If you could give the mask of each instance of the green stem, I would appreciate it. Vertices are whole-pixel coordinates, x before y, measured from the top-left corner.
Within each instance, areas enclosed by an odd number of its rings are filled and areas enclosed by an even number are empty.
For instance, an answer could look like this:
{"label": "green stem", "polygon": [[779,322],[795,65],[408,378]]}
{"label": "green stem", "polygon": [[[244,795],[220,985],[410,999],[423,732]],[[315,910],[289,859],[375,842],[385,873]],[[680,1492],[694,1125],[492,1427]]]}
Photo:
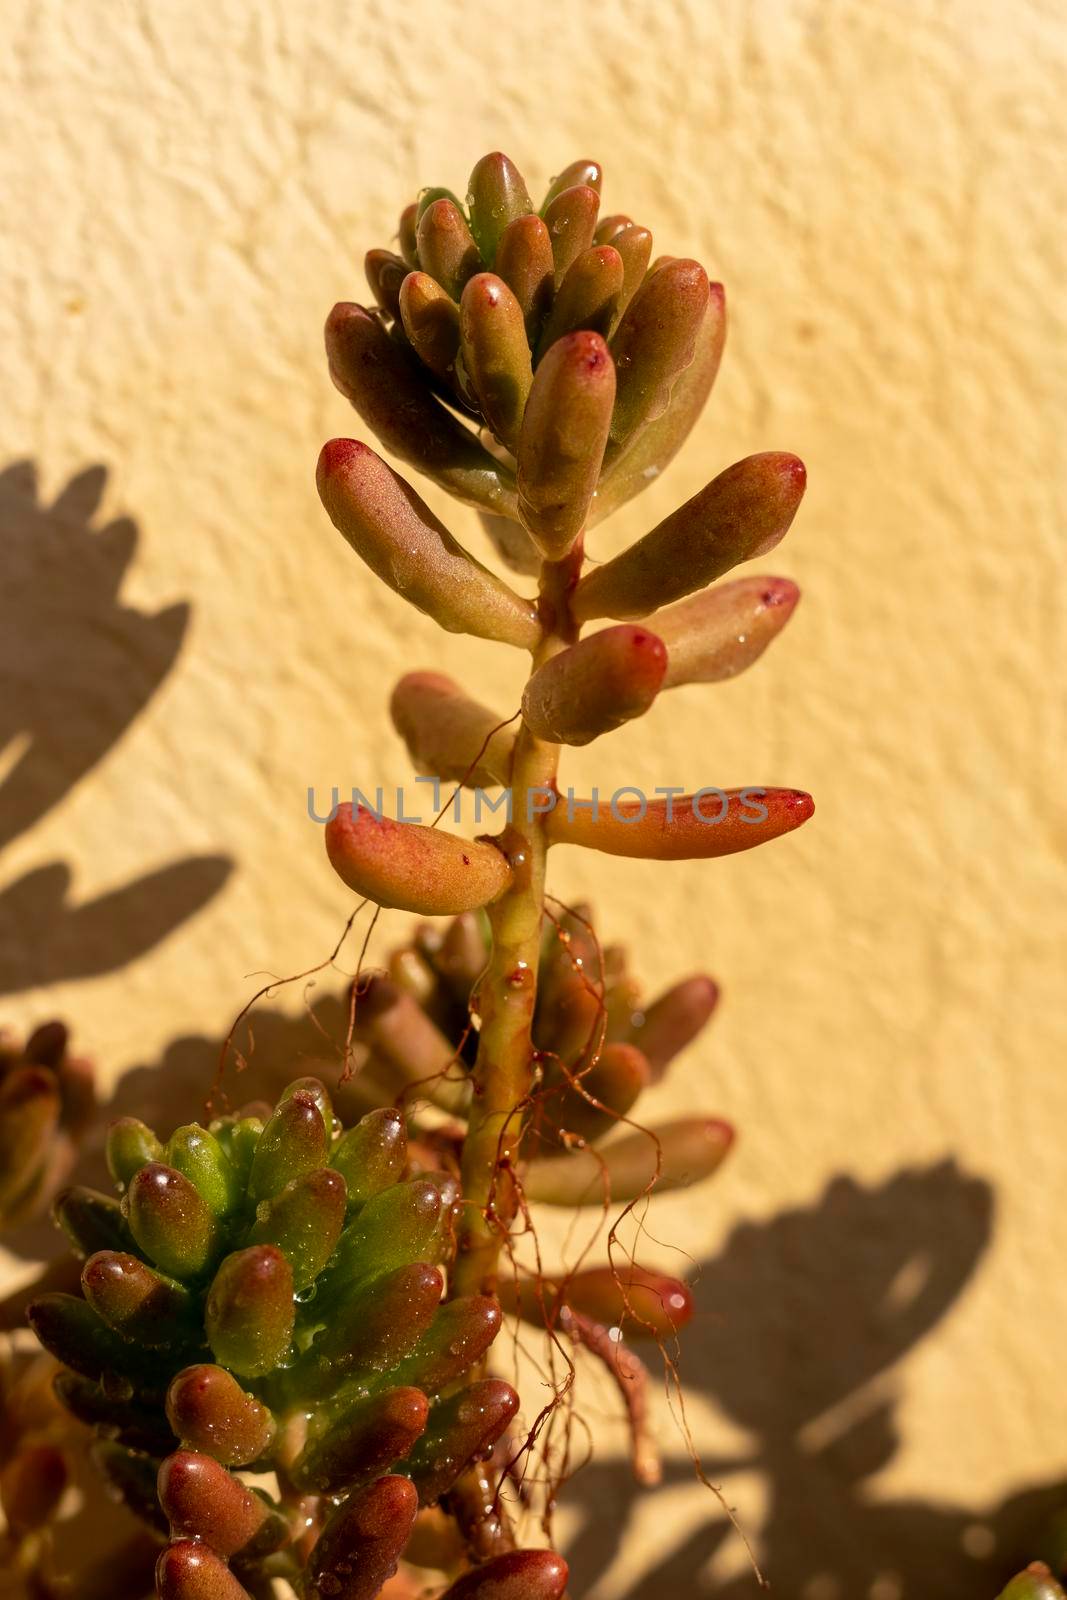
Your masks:
{"label": "green stem", "polygon": [[[547,850],[544,803],[545,792],[554,793],[560,746],[535,738],[523,722],[517,738],[512,773],[512,817],[498,841],[513,866],[513,884],[489,910],[493,951],[478,990],[480,1037],[473,1077],[473,1098],[462,1162],[464,1212],[452,1289],[455,1295],[495,1292],[499,1252],[516,1210],[514,1179],[526,1105],[534,1077],[532,1029],[537,989]],[[581,538],[564,561],[542,564],[539,597],[543,636],[533,658],[533,671],[577,637],[568,602],[583,561]]]}

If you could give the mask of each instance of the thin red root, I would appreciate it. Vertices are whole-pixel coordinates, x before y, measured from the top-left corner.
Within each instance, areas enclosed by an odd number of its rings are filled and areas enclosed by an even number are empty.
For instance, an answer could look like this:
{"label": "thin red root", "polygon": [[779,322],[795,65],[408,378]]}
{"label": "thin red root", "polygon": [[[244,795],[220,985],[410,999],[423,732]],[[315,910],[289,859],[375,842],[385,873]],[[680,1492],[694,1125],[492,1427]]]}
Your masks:
{"label": "thin red root", "polygon": [[604,1365],[615,1381],[625,1407],[631,1440],[631,1464],[635,1480],[643,1486],[652,1487],[662,1480],[662,1462],[651,1435],[648,1413],[649,1372],[642,1361],[624,1344],[620,1333],[562,1304],[559,1309],[559,1325],[576,1343],[587,1349]]}

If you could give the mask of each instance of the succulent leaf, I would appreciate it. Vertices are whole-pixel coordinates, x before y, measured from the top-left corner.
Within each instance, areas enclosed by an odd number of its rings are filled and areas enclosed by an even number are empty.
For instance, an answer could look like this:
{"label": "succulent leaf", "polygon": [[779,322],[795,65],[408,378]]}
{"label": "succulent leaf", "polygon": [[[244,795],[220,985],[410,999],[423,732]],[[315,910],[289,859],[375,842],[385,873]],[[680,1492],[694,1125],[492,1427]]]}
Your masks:
{"label": "succulent leaf", "polygon": [[562,1557],[549,1550],[506,1551],[464,1575],[446,1591],[440,1600],[560,1600],[567,1585],[568,1567]]}
{"label": "succulent leaf", "polygon": [[505,891],[512,873],[504,855],[492,845],[479,841],[468,841],[435,828],[378,817],[368,809],[343,803],[325,830],[327,854],[335,871],[351,889],[383,906],[430,915],[452,914],[488,905]]}
{"label": "succulent leaf", "polygon": [[393,692],[389,707],[393,723],[406,745],[416,771],[452,782],[484,787],[508,783],[516,733],[495,712],[473,700],[453,679],[436,672],[411,672],[400,679]]}
{"label": "succulent leaf", "polygon": [[807,476],[799,458],[785,453],[769,452],[749,457],[727,469],[629,549],[588,573],[579,583],[573,602],[575,615],[583,621],[602,616],[633,620],[704,587],[737,564],[768,552],[785,536],[800,504]]}
{"label": "succulent leaf", "polygon": [[673,795],[660,800],[625,801],[613,797],[610,806],[596,799],[558,804],[548,817],[547,828],[550,843],[575,844],[612,855],[659,860],[707,859],[752,848],[796,829],[814,813],[812,797],[802,791],[754,786],[736,790],[705,789],[690,795]]}
{"label": "succulent leaf", "polygon": [[543,217],[549,235],[553,256],[555,285],[559,287],[574,261],[592,246],[599,206],[599,194],[588,184],[577,184],[557,192],[544,208]]}
{"label": "succulent leaf", "polygon": [[527,405],[518,449],[518,491],[521,519],[544,557],[559,560],[572,548],[583,527],[598,482],[615,395],[616,371],[601,335],[581,330],[557,339],[537,368]]}
{"label": "succulent leaf", "polygon": [[601,1205],[606,1197],[614,1202],[629,1202],[650,1191],[654,1182],[658,1193],[689,1186],[710,1176],[719,1167],[732,1145],[735,1135],[730,1125],[716,1118],[687,1117],[644,1131],[631,1132],[597,1152],[585,1149],[532,1162],[526,1175],[525,1188],[528,1199],[555,1205]]}
{"label": "succulent leaf", "polygon": [[571,745],[583,745],[647,711],[663,683],[668,667],[668,655],[661,638],[646,628],[622,624],[591,635],[549,659],[529,678],[523,697],[523,717],[537,737]]}
{"label": "succulent leaf", "polygon": [[425,383],[424,371],[412,354],[392,339],[377,317],[359,305],[343,303],[335,307],[326,323],[326,346],[331,378],[382,444],[391,453],[433,480],[463,502],[502,515],[517,516],[513,481],[510,472],[490,455],[466,426],[443,405]]}
{"label": "succulent leaf", "polygon": [[669,660],[663,688],[685,684],[718,682],[736,675],[758,659],[791,617],[801,594],[796,585],[787,579],[759,576],[735,580],[706,590],[656,613],[655,629],[667,648]]}
{"label": "succulent leaf", "polygon": [[512,222],[532,212],[532,204],[522,175],[505,154],[494,152],[478,160],[471,174],[467,196],[471,229],[484,261],[490,265],[494,264],[501,236]]}
{"label": "succulent leaf", "polygon": [[468,634],[531,649],[538,643],[539,631],[534,607],[470,556],[443,526],[411,487],[366,446],[354,440],[334,440],[325,446],[319,458],[318,490],[332,521],[360,557],[390,587],[448,631]]}
{"label": "succulent leaf", "polygon": [[471,278],[464,288],[460,304],[461,351],[465,379],[476,397],[482,415],[495,436],[512,451],[516,448],[533,373],[522,307],[504,280],[484,271]]}

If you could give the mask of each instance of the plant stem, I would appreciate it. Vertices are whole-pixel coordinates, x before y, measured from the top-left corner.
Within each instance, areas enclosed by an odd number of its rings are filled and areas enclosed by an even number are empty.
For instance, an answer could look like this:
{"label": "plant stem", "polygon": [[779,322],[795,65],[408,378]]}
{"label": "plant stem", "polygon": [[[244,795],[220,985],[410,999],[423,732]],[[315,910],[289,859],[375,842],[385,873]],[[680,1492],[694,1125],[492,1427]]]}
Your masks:
{"label": "plant stem", "polygon": [[[462,1163],[464,1212],[453,1285],[453,1294],[494,1293],[497,1281],[499,1252],[517,1207],[514,1180],[526,1104],[534,1077],[532,1029],[537,989],[547,849],[544,824],[550,795],[554,804],[559,745],[537,739],[522,722],[517,738],[512,773],[512,815],[498,842],[514,867],[511,886],[489,911],[493,952],[477,993],[481,1027],[473,1080],[473,1097]],[[568,604],[582,564],[582,538],[563,561],[542,563],[538,595],[543,634],[533,658],[533,671],[574,641],[577,632]]]}

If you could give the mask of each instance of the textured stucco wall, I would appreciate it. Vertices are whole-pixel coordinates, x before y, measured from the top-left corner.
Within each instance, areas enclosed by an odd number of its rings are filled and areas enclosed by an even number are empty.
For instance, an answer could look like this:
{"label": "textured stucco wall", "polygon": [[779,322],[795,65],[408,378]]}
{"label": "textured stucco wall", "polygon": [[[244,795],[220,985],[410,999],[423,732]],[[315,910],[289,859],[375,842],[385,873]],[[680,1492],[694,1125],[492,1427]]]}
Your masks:
{"label": "textured stucco wall", "polygon": [[[259,972],[294,973],[326,954],[349,907],[303,808],[307,784],[400,782],[407,767],[384,710],[388,686],[404,667],[435,663],[469,681],[519,670],[491,647],[450,637],[384,594],[330,530],[313,490],[320,441],[355,428],[323,369],[320,323],[334,299],[362,296],[361,252],[390,238],[399,206],[424,182],[460,187],[478,154],[502,146],[538,184],[579,153],[605,161],[607,205],[646,220],[663,250],[696,254],[726,283],[733,324],[710,409],[672,471],[597,537],[614,550],[740,454],[792,448],[809,464],[809,497],[773,568],[799,579],[807,597],[786,634],[752,674],[716,691],[682,690],[632,730],[567,761],[576,782],[796,782],[818,797],[814,822],[765,852],[677,870],[563,853],[553,866],[555,892],[601,902],[609,936],[638,942],[650,984],[707,964],[726,990],[714,1033],[658,1094],[662,1111],[704,1100],[738,1121],[744,1138],[711,1197],[666,1202],[653,1231],[704,1259],[748,1220],[705,1311],[709,1350],[741,1303],[766,1367],[744,1370],[740,1337],[717,1366],[695,1349],[694,1427],[710,1458],[763,1452],[763,1468],[728,1476],[729,1495],[757,1536],[769,1505],[767,1463],[787,1487],[826,1439],[853,1440],[844,1467],[812,1466],[813,1508],[794,1539],[872,1548],[856,1502],[930,1502],[979,1549],[968,1521],[1015,1489],[1064,1475],[1067,1056],[1062,960],[1067,932],[1064,808],[1063,314],[1067,15],[1058,0],[605,0],[522,8],[504,0],[310,0],[298,6],[135,0],[7,0],[1,159],[9,233],[0,316],[5,368],[2,462],[35,461],[40,506],[21,468],[3,477],[5,709],[0,938],[12,1021],[63,1011],[111,1074],[160,1059],[176,1036],[222,1033]],[[815,1359],[823,1303],[843,1342],[817,1400],[819,1439],[793,1436],[791,1351]],[[643,1512],[641,1565],[712,1515],[707,1500],[678,1488],[671,1517]],[[930,1314],[890,1326],[925,1267],[949,1285]],[[686,1556],[720,1575],[739,1570],[739,1547],[714,1536]],[[996,1192],[992,1240],[983,1251],[984,1192],[939,1164],[949,1157]],[[898,1437],[869,1437],[849,1424],[888,1402]],[[855,1181],[823,1205],[824,1185],[841,1172]],[[845,1594],[815,1574],[808,1600]],[[373,948],[386,950],[401,919],[388,917]],[[868,1592],[864,1554],[848,1594]]]}

